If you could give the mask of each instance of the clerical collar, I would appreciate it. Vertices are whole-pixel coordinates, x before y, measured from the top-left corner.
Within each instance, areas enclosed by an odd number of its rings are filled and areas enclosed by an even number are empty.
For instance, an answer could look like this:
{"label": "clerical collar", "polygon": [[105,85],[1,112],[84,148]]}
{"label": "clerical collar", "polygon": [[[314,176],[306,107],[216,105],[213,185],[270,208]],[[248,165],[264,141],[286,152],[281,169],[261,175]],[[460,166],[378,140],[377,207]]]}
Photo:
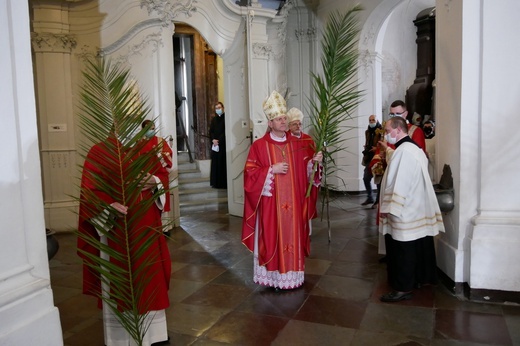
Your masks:
{"label": "clerical collar", "polygon": [[275,141],[279,142],[283,142],[287,139],[286,138],[285,132],[283,137],[280,137],[276,136],[271,130],[270,135],[271,139],[273,139]]}
{"label": "clerical collar", "polygon": [[404,137],[395,144],[395,148],[397,149],[400,145],[406,142],[409,142],[414,144],[419,147],[415,141],[414,141],[407,135]]}

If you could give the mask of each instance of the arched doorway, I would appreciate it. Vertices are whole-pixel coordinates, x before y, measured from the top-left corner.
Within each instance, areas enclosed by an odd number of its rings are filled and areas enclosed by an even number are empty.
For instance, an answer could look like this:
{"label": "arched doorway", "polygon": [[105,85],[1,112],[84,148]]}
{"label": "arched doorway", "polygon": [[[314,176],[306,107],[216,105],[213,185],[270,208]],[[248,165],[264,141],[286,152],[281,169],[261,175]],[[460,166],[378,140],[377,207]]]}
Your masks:
{"label": "arched doorway", "polygon": [[208,136],[210,117],[213,112],[214,105],[218,100],[219,91],[218,84],[217,55],[197,30],[187,24],[176,24],[173,38],[176,109],[177,141],[177,152],[186,152],[194,159],[205,160],[209,158],[210,140]]}

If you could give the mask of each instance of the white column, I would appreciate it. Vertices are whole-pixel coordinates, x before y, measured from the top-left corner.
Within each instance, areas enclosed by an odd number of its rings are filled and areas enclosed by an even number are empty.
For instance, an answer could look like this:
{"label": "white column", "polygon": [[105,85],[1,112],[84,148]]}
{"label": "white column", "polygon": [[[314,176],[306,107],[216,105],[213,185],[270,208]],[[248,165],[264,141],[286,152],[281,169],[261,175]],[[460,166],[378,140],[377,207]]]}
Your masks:
{"label": "white column", "polygon": [[436,90],[437,176],[440,176],[443,164],[449,164],[453,173],[455,192],[455,209],[444,217],[446,232],[438,242],[438,263],[441,269],[457,283],[467,282],[471,289],[510,291],[520,292],[520,267],[511,264],[520,262],[520,205],[518,201],[520,161],[515,159],[517,150],[516,137],[517,114],[520,104],[518,97],[519,87],[510,82],[520,77],[520,68],[514,58],[520,54],[520,47],[515,33],[520,30],[520,23],[515,16],[520,10],[520,3],[514,0],[505,0],[500,2],[463,0],[437,4]]}
{"label": "white column", "polygon": [[0,52],[0,64],[5,72],[0,80],[0,103],[2,107],[2,126],[0,130],[0,144],[2,148],[2,165],[0,165],[0,216],[2,240],[0,246],[0,345],[39,345],[58,346],[63,344],[58,311],[54,306],[50,282],[46,246],[38,139],[29,33],[28,2],[16,0],[0,0],[0,44],[3,49]]}

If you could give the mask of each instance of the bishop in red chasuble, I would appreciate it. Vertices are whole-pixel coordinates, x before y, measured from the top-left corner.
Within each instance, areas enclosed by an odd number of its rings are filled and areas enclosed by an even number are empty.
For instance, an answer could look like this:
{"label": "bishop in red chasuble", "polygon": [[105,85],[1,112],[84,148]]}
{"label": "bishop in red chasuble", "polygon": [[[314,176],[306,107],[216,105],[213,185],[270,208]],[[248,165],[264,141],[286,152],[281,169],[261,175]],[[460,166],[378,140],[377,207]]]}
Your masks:
{"label": "bishop in red chasuble", "polygon": [[[289,138],[286,133],[288,124],[287,119],[285,101],[281,95],[274,91],[264,103],[264,111],[267,117],[270,130],[264,136],[253,143],[249,152],[244,171],[244,188],[245,196],[242,241],[254,255],[254,282],[278,289],[291,289],[301,286],[304,281],[304,271],[305,257],[310,254],[309,221],[306,193],[310,172],[313,166],[313,161],[321,161],[322,156],[320,152],[312,158],[305,158],[296,141]],[[313,187],[318,190],[319,181]]]}

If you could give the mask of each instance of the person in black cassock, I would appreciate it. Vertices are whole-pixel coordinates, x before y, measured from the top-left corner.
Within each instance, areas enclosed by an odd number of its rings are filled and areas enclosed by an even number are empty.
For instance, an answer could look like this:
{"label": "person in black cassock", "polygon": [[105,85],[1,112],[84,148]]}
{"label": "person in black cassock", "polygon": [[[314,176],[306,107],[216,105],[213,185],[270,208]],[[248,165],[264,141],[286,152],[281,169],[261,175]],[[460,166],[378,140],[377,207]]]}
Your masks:
{"label": "person in black cassock", "polygon": [[214,188],[221,188],[223,189],[227,188],[226,157],[225,126],[225,111],[223,103],[219,101],[215,105],[215,114],[211,121],[210,128],[210,137],[212,141],[211,156],[211,162],[210,185]]}

